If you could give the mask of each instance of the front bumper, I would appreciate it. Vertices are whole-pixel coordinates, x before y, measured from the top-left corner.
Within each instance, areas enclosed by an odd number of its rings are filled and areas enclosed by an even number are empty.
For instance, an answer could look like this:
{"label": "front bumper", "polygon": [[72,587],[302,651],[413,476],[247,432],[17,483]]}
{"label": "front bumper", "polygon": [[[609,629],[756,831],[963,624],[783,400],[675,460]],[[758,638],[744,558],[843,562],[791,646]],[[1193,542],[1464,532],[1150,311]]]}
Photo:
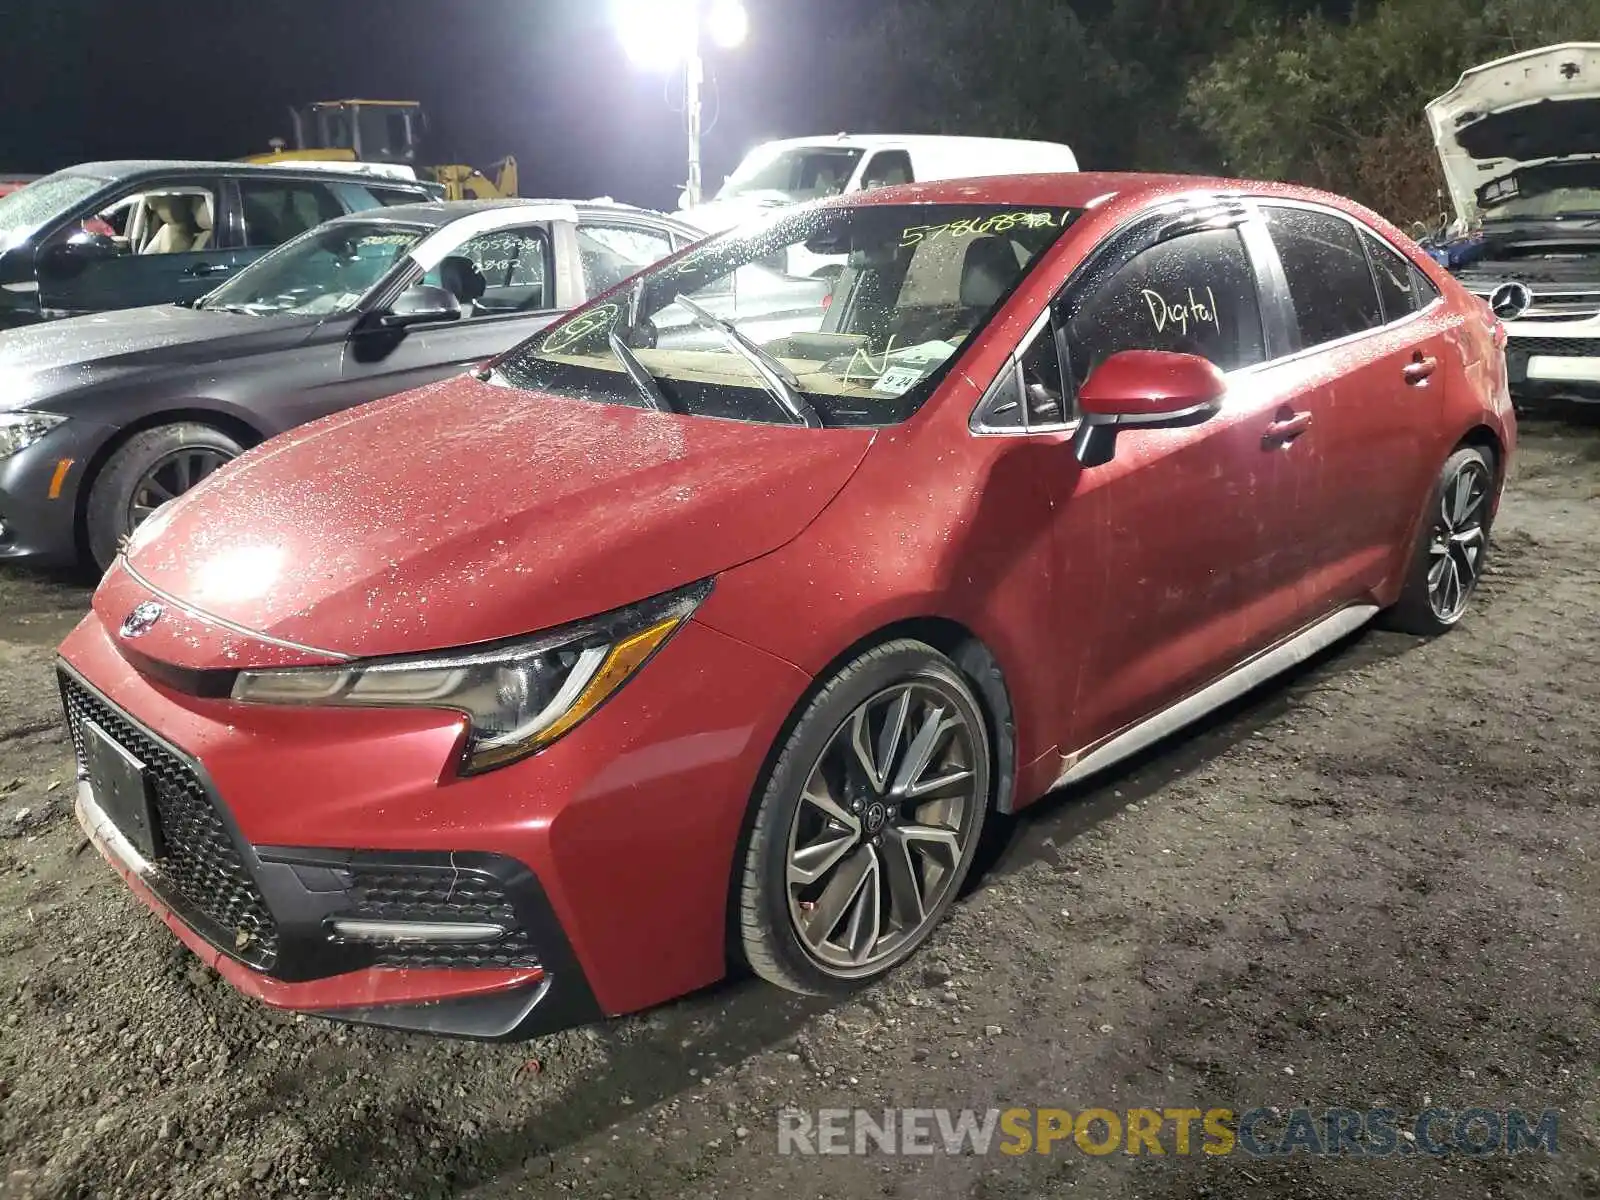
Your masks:
{"label": "front bumper", "polygon": [[72,565],[78,560],[77,521],[79,485],[106,432],[71,419],[50,432],[37,443],[0,462],[0,561],[27,560],[43,564]]}
{"label": "front bumper", "polygon": [[[751,790],[783,717],[808,681],[798,669],[690,621],[613,701],[555,746],[525,762],[478,777],[456,777],[463,719],[442,711],[278,709],[192,695],[134,669],[98,614],[91,614],[63,644],[63,693],[76,741],[90,719],[148,769],[159,843],[153,863],[133,845],[86,778],[79,786],[79,818],[105,856],[186,944],[245,993],[280,1008],[407,1029],[480,1038],[518,1038],[642,1008],[709,984],[725,973],[728,885]],[[417,925],[498,926],[477,941],[424,939]],[[410,926],[404,945],[389,937],[396,921]]]}

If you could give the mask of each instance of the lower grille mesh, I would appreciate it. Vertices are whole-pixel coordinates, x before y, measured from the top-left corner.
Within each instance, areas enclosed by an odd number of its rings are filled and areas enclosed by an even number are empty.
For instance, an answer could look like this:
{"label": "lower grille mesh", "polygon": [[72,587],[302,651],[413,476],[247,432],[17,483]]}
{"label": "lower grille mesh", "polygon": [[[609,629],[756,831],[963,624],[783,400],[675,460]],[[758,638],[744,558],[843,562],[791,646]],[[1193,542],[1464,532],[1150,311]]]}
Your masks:
{"label": "lower grille mesh", "polygon": [[485,873],[433,867],[354,864],[344,867],[355,879],[349,890],[351,909],[338,915],[343,918],[420,922],[499,924],[509,932],[496,940],[473,943],[402,943],[377,949],[379,965],[413,967],[516,968],[540,965],[527,931],[521,927],[514,907],[498,881]]}

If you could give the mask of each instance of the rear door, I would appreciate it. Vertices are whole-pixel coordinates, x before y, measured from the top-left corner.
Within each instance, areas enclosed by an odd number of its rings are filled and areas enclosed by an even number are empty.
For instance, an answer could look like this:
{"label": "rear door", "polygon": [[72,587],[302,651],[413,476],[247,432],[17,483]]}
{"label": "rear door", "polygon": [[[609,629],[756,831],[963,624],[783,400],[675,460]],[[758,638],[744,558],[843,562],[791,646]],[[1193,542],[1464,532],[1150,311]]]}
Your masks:
{"label": "rear door", "polygon": [[1305,557],[1307,602],[1319,612],[1366,599],[1388,575],[1418,513],[1418,504],[1439,464],[1428,461],[1429,437],[1442,412],[1448,318],[1442,305],[1425,306],[1408,261],[1374,232],[1343,214],[1310,205],[1262,204],[1266,228],[1281,267],[1283,313],[1299,352],[1270,372],[1274,388],[1284,395],[1283,416],[1306,421],[1305,433],[1284,451],[1301,480],[1304,500],[1297,551]]}

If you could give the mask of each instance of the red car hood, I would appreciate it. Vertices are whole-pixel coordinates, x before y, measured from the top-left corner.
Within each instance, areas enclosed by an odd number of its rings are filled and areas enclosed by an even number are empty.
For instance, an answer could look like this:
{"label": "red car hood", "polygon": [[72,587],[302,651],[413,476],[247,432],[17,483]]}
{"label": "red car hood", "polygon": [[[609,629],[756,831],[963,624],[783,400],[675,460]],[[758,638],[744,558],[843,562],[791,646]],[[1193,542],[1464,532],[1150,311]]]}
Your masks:
{"label": "red car hood", "polygon": [[363,657],[459,646],[532,632],[603,612],[717,573],[775,549],[799,534],[845,485],[873,440],[869,430],[816,430],[671,415],[514,390],[458,377],[302,428],[258,448],[152,518],[133,540],[127,564],[150,588],[223,622],[304,646]]}

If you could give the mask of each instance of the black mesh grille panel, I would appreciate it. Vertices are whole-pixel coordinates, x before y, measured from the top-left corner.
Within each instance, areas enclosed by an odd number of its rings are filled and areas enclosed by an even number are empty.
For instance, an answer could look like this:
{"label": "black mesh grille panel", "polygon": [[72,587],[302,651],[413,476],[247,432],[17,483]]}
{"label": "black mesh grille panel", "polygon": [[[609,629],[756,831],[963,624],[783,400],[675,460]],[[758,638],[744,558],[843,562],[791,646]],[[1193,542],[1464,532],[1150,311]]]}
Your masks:
{"label": "black mesh grille panel", "polygon": [[1509,344],[1512,349],[1532,355],[1570,357],[1600,357],[1600,339],[1587,338],[1521,337],[1512,337]]}
{"label": "black mesh grille panel", "polygon": [[527,931],[521,925],[513,905],[499,882],[486,873],[433,867],[354,864],[344,868],[355,878],[349,890],[350,909],[339,914],[341,918],[395,921],[498,924],[508,931],[503,937],[478,943],[407,942],[377,948],[376,955],[380,965],[415,967],[521,968],[540,965]]}
{"label": "black mesh grille panel", "polygon": [[267,968],[277,956],[278,934],[274,920],[195,768],[187,761],[150,737],[137,725],[65,673],[60,679],[69,726],[81,767],[85,759],[81,722],[90,719],[144,764],[152,792],[162,852],[153,866],[156,876],[150,882],[176,906],[183,905],[204,916],[214,929],[196,929],[229,953],[257,967]]}

